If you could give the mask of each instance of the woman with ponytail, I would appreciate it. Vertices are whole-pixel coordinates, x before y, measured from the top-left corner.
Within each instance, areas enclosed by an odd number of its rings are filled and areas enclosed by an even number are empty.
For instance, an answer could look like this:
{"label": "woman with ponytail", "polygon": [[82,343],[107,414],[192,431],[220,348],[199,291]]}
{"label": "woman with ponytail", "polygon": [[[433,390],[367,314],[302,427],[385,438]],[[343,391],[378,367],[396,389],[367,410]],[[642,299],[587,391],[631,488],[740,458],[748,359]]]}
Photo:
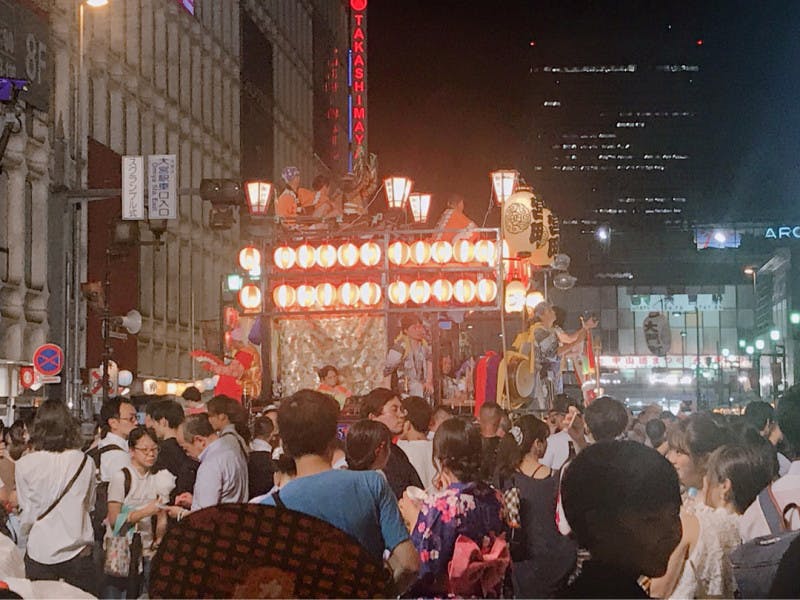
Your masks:
{"label": "woman with ponytail", "polygon": [[548,425],[532,415],[523,415],[502,440],[498,449],[497,466],[495,481],[499,489],[506,490],[517,488],[519,499],[519,528],[514,532],[515,542],[512,546],[514,595],[518,598],[544,598],[553,597],[557,590],[564,584],[575,567],[577,552],[576,543],[559,533],[555,519],[559,482],[559,473],[540,463],[547,448]]}

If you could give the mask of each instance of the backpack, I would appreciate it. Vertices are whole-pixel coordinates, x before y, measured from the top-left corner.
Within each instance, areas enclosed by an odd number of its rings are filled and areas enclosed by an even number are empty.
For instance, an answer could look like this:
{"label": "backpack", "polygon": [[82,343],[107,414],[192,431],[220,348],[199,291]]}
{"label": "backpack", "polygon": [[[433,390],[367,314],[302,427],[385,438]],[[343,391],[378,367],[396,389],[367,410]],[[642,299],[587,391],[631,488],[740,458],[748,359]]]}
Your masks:
{"label": "backpack", "polygon": [[[91,519],[96,541],[102,541],[105,535],[105,522],[108,512],[108,482],[101,481],[100,474],[101,456],[109,451],[126,451],[118,445],[108,445],[101,448],[96,447],[89,450],[86,453],[93,461],[95,465],[95,479],[97,483],[95,494],[95,504],[91,515]],[[130,486],[128,480],[130,473],[126,474],[126,491]]]}
{"label": "backpack", "polygon": [[800,534],[800,530],[790,531],[786,516],[787,512],[798,509],[797,503],[789,503],[781,510],[770,485],[758,495],[758,501],[771,532],[769,535],[762,536],[742,544],[732,552],[730,558],[734,575],[738,588],[738,596],[744,598],[763,598],[768,596],[779,565],[790,545]]}

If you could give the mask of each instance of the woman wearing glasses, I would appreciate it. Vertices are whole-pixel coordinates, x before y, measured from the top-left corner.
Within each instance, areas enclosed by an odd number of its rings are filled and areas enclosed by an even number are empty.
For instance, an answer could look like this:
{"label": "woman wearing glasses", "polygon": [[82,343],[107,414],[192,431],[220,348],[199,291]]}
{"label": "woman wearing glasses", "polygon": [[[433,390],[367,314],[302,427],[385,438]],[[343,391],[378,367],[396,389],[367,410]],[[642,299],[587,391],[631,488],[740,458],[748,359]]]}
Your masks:
{"label": "woman wearing glasses", "polygon": [[[109,535],[127,535],[131,541],[132,555],[130,572],[127,578],[108,576],[105,598],[136,598],[146,587],[150,563],[167,525],[167,514],[163,508],[169,500],[169,495],[174,485],[174,476],[164,469],[154,474],[152,470],[158,455],[158,444],[156,434],[151,430],[139,425],[129,433],[128,439],[131,467],[119,470],[111,478],[108,491],[108,511]],[[135,558],[136,554],[140,556],[140,560]]]}

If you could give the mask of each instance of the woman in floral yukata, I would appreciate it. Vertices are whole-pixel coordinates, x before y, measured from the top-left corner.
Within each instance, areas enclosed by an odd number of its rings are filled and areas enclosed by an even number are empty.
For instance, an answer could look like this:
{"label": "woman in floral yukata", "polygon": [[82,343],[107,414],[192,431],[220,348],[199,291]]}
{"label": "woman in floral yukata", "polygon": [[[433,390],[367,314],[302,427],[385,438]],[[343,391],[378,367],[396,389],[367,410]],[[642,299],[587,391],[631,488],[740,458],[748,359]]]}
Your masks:
{"label": "woman in floral yukata", "polygon": [[[419,579],[409,591],[408,596],[445,597],[449,595],[498,597],[505,583],[510,564],[510,556],[505,540],[507,526],[505,522],[502,495],[479,478],[481,451],[481,436],[476,426],[458,417],[442,422],[433,439],[433,457],[438,472],[433,482],[440,491],[420,501],[407,491],[400,501],[401,511],[411,530],[411,540],[420,554]],[[488,566],[480,577],[472,576],[477,563]]]}

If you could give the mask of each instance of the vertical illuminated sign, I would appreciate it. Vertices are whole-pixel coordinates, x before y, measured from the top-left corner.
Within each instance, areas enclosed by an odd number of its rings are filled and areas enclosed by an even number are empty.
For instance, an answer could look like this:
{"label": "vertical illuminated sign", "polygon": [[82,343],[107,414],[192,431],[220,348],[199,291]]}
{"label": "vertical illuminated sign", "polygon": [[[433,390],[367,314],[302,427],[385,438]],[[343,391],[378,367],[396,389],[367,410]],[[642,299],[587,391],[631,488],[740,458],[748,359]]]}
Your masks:
{"label": "vertical illuminated sign", "polygon": [[367,0],[350,0],[350,46],[348,60],[348,84],[349,88],[348,107],[348,140],[349,144],[348,169],[352,170],[354,160],[360,152],[366,152],[367,138],[367,19],[366,14]]}

